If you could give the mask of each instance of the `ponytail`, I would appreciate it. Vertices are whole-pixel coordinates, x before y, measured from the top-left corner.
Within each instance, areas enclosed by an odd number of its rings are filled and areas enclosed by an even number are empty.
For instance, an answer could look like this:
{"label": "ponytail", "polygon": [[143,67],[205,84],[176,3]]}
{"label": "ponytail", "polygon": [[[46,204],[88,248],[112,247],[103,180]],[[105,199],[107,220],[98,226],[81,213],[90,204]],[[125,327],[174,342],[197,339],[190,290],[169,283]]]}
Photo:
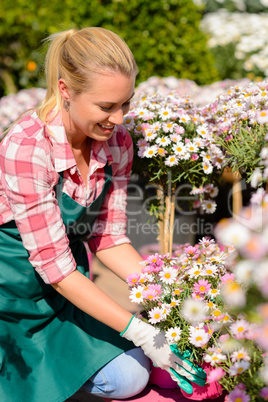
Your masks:
{"label": "ponytail", "polygon": [[62,99],[58,87],[58,82],[60,75],[61,54],[63,47],[66,42],[76,31],[75,28],[71,30],[63,31],[52,35],[47,38],[45,42],[50,44],[46,57],[45,64],[45,73],[47,86],[47,90],[46,95],[43,101],[37,111],[38,116],[42,121],[46,122],[49,115],[51,111],[55,109],[55,115],[60,110]]}

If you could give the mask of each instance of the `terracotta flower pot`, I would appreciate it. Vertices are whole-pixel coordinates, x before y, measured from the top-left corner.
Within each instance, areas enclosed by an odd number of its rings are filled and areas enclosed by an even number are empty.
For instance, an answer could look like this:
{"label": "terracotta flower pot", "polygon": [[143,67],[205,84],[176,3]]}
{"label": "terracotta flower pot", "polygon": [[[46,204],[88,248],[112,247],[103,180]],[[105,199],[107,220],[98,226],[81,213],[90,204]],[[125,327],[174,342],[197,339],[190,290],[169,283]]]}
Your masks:
{"label": "terracotta flower pot", "polygon": [[[191,384],[193,388],[193,393],[191,394],[186,393],[185,391],[181,390],[182,395],[186,397],[188,399],[200,401],[203,400],[211,399],[215,399],[221,396],[223,392],[223,390],[221,386],[218,382],[214,382],[206,385],[203,387],[191,382]],[[209,364],[203,363],[202,367],[207,373],[211,370],[211,366]]]}

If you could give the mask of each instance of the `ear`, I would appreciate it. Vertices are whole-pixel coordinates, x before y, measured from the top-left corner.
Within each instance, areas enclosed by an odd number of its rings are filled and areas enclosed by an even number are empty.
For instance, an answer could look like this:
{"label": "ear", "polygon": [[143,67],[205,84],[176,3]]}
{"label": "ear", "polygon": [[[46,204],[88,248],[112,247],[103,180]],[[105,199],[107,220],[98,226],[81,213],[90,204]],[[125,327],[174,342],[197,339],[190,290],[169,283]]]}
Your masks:
{"label": "ear", "polygon": [[70,99],[70,95],[69,90],[64,80],[65,79],[60,78],[58,82],[58,85],[59,91],[63,99],[64,100],[68,100]]}

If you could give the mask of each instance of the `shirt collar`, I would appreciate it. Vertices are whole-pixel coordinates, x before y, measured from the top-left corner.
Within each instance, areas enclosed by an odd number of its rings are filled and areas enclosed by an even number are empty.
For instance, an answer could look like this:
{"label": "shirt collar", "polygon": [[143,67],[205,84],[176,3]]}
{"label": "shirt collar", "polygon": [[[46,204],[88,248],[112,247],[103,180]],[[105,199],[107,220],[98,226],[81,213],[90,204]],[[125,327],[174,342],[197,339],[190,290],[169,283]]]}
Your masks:
{"label": "shirt collar", "polygon": [[[46,126],[53,148],[53,153],[55,166],[55,170],[58,172],[64,171],[71,168],[76,166],[76,162],[73,153],[69,144],[67,138],[60,111]],[[111,150],[108,141],[101,142],[93,140],[92,144],[89,175],[95,172],[97,168],[104,167],[108,161],[109,166],[113,161]]]}

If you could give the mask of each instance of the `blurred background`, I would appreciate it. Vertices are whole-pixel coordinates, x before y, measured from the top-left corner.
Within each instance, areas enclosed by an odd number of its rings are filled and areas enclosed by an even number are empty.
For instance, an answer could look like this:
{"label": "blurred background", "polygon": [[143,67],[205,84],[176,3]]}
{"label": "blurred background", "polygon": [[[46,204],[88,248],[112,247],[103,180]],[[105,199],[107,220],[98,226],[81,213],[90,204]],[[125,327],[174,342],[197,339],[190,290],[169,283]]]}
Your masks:
{"label": "blurred background", "polygon": [[43,41],[47,36],[55,32],[75,27],[98,26],[111,29],[124,38],[132,50],[140,70],[137,85],[152,76],[167,77],[172,76],[182,79],[192,80],[198,85],[206,85],[220,80],[245,78],[254,79],[267,76],[268,70],[268,0],[105,0],[67,0],[63,2],[58,0],[12,0],[1,0],[0,7],[0,97],[16,92],[21,89],[36,87],[44,87],[43,64],[46,47]]}

